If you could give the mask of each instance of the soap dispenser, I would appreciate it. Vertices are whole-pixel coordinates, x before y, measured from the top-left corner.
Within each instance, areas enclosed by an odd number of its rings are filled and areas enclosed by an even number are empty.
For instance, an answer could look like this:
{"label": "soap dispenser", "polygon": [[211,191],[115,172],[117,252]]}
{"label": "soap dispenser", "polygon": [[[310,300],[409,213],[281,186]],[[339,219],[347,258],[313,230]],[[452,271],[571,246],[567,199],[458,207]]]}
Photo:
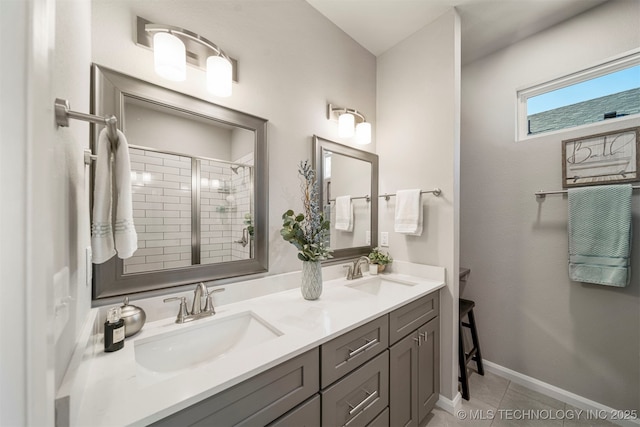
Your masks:
{"label": "soap dispenser", "polygon": [[121,311],[120,307],[113,307],[108,310],[107,319],[104,325],[104,344],[105,352],[113,352],[119,350],[124,347],[125,330],[124,323],[124,319],[121,318]]}

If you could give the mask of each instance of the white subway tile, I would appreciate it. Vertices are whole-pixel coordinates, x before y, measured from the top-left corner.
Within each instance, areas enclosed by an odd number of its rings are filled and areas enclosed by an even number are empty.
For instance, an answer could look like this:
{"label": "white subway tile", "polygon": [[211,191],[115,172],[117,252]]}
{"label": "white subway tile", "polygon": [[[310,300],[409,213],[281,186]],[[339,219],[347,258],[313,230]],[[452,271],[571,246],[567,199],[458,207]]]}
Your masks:
{"label": "white subway tile", "polygon": [[165,262],[165,267],[168,268],[173,268],[186,267],[191,265],[191,261],[189,260],[182,260],[178,261],[175,261]]}
{"label": "white subway tile", "polygon": [[149,247],[163,247],[180,246],[182,241],[178,240],[168,240],[164,239],[162,240],[155,240],[147,241],[146,243],[148,248]]}
{"label": "white subway tile", "polygon": [[171,218],[177,218],[181,216],[181,212],[179,211],[157,210],[147,210],[145,214],[147,218],[148,217],[152,217]]}

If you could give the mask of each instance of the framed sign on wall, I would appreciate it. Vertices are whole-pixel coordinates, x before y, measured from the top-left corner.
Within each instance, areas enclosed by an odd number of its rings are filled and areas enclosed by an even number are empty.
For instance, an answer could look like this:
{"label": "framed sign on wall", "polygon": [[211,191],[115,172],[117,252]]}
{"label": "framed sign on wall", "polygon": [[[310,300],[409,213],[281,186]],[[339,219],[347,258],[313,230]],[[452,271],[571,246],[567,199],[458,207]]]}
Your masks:
{"label": "framed sign on wall", "polygon": [[562,141],[562,187],[566,188],[592,185],[609,184],[640,181],[640,161],[638,145],[640,131],[640,127],[637,127]]}

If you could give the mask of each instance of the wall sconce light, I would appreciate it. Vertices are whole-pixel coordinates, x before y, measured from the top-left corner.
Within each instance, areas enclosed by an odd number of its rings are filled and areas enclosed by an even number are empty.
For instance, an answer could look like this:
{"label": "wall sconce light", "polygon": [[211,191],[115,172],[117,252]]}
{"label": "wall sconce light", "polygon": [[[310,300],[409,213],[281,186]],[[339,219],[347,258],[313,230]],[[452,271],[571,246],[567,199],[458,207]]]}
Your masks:
{"label": "wall sconce light", "polygon": [[230,96],[232,92],[232,81],[237,82],[237,61],[231,58],[219,47],[202,36],[181,28],[162,24],[155,24],[137,16],[137,44],[151,48],[154,52],[154,66],[157,74],[172,81],[183,81],[186,77],[186,62],[206,71],[206,84],[208,91],[217,96],[224,97]]}
{"label": "wall sconce light", "polygon": [[355,143],[362,145],[369,144],[371,141],[371,124],[367,122],[365,116],[357,110],[348,108],[338,107],[328,103],[327,108],[327,119],[331,120],[337,117],[338,123],[338,133],[339,137],[348,138],[355,136]]}
{"label": "wall sconce light", "polygon": [[154,44],[154,66],[156,73],[165,78],[172,81],[184,81],[186,77],[186,49],[184,43],[177,37],[167,32],[158,32],[153,36]]}

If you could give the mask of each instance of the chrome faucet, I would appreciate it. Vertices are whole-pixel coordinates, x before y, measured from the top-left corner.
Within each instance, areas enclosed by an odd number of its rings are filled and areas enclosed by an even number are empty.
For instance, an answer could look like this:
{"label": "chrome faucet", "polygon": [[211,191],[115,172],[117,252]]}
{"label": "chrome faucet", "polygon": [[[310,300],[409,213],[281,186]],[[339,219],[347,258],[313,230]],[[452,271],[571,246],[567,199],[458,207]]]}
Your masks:
{"label": "chrome faucet", "polygon": [[[212,289],[210,292],[204,284],[201,282],[196,285],[191,312],[188,311],[186,297],[173,297],[162,300],[166,303],[174,301],[180,301],[180,305],[178,314],[175,323],[185,323],[205,317],[211,316],[215,314],[212,298],[212,293],[219,292],[226,290],[224,288]],[[202,299],[207,297],[203,305]]]}
{"label": "chrome faucet", "polygon": [[362,269],[362,265],[365,261],[368,265],[370,262],[369,258],[365,256],[362,256],[351,264],[343,265],[343,267],[348,268],[346,280],[351,280],[363,277]]}
{"label": "chrome faucet", "polygon": [[208,291],[206,287],[202,281],[196,285],[194,292],[194,296],[192,306],[191,315],[195,315],[199,314],[203,312],[204,304],[202,304],[202,300],[203,296],[208,296]]}
{"label": "chrome faucet", "polygon": [[359,259],[354,262],[354,265],[353,278],[361,278],[363,275],[362,271],[362,267],[363,261],[369,266],[370,262],[369,258],[365,256],[361,256]]}

